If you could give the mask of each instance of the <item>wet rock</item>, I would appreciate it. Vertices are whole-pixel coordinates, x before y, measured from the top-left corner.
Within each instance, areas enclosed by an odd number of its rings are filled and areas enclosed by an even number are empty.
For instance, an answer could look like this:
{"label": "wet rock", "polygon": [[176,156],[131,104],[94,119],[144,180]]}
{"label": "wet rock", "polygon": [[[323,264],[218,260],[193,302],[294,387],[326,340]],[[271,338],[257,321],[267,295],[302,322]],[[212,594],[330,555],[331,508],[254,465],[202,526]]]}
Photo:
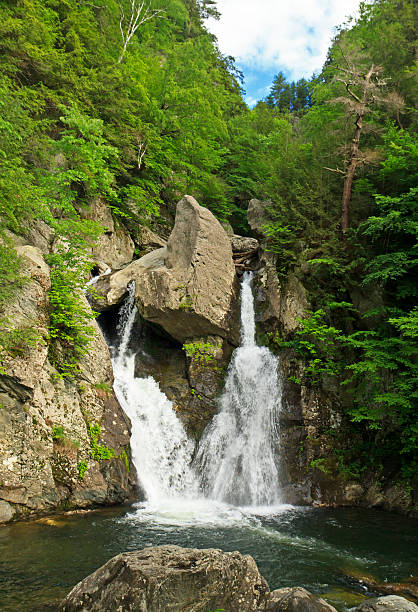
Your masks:
{"label": "wet rock", "polygon": [[299,587],[293,588],[283,588],[272,592],[265,608],[265,612],[336,612],[335,608],[330,605],[322,599],[315,596],[303,588]]}
{"label": "wet rock", "polygon": [[369,591],[376,593],[379,593],[387,595],[399,595],[417,603],[418,603],[418,577],[414,576],[410,576],[401,582],[380,582],[374,577],[370,575],[358,574],[352,570],[345,573],[345,577],[359,585],[363,590],[366,586]]}
{"label": "wet rock", "polygon": [[354,609],[353,612],[418,612],[418,606],[414,603],[402,597],[392,595],[368,600]]}
{"label": "wet rock", "polygon": [[161,546],[118,555],[74,587],[59,607],[59,612],[74,612],[84,610],[91,612],[102,612],[106,610],[115,610],[151,612],[181,611],[200,612],[221,608],[233,612],[251,612],[265,605],[269,590],[252,557],[235,552],[227,553],[213,549],[204,550],[184,549],[177,546]]}
{"label": "wet rock", "polygon": [[13,518],[14,512],[12,506],[8,503],[4,501],[0,501],[0,523],[4,523],[9,521]]}
{"label": "wet rock", "polygon": [[186,356],[186,352],[178,344],[173,342],[166,336],[159,335],[153,326],[145,323],[141,333],[141,345],[144,349],[138,353],[135,365],[135,376],[145,378],[151,375],[158,383],[160,388],[173,404],[173,408],[184,425],[189,437],[197,439],[218,409],[216,400],[221,391],[224,374],[232,349],[219,337],[211,337],[193,339],[197,346],[210,344],[214,347],[213,358],[207,363],[201,363],[198,356],[193,357]]}

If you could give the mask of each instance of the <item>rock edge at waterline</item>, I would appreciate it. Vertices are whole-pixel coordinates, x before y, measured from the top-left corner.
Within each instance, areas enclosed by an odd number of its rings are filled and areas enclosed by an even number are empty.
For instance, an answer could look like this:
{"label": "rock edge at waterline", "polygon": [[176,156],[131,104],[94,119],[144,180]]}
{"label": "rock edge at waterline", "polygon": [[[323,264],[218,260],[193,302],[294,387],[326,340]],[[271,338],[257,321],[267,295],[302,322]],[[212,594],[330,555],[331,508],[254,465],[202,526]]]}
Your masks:
{"label": "rock edge at waterline", "polygon": [[[335,608],[319,597],[300,587],[282,588],[271,592],[252,557],[238,552],[224,552],[218,549],[190,549],[169,545],[153,547],[117,555],[89,576],[77,584],[58,607],[58,612],[131,612],[135,611],[148,612],[212,612],[219,609],[230,612],[336,612]],[[418,606],[402,597],[390,596],[368,599],[352,612],[418,612]]]}
{"label": "rock edge at waterline", "polygon": [[[238,552],[226,552],[216,549],[188,549],[175,546],[159,546],[118,555],[75,586],[58,608],[59,612],[73,612],[85,610],[91,612],[121,611],[162,612],[205,612],[223,609],[227,612],[254,612],[258,610],[278,610],[282,608],[267,607],[270,601],[276,602],[252,557]],[[308,594],[315,603],[317,612],[337,612],[333,608],[318,598]]]}

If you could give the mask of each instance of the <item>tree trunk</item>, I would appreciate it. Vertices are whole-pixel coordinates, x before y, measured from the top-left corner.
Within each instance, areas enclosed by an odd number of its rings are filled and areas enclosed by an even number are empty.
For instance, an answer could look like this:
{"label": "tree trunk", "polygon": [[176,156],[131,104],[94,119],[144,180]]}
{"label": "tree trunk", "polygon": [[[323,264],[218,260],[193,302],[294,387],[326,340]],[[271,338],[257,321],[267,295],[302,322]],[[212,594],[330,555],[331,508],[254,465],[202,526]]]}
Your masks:
{"label": "tree trunk", "polygon": [[366,113],[366,106],[370,84],[370,79],[374,72],[374,66],[372,66],[364,77],[363,93],[360,105],[359,106],[355,124],[356,126],[352,142],[350,156],[350,162],[345,175],[341,209],[341,227],[343,234],[349,229],[349,217],[352,186],[356,170],[359,160],[359,146],[363,120]]}

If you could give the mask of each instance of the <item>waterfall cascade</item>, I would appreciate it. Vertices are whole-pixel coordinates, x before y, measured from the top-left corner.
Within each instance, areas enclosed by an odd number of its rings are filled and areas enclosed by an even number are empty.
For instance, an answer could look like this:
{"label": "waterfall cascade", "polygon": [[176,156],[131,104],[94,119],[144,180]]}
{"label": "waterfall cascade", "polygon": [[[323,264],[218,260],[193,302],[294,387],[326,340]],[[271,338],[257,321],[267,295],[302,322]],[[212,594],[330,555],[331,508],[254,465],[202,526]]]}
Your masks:
{"label": "waterfall cascade", "polygon": [[236,505],[261,506],[281,503],[278,462],[278,419],[281,403],[281,394],[277,358],[265,347],[257,346],[255,340],[255,323],[254,302],[251,285],[252,276],[247,272],[243,279],[241,295],[241,346],[235,350],[228,372],[224,391],[220,399],[220,411],[204,432],[195,461],[201,475],[205,494],[212,498]]}
{"label": "waterfall cascade", "polygon": [[220,400],[220,411],[205,431],[192,465],[191,460],[194,448],[172,406],[153,378],[135,378],[135,353],[128,347],[137,311],[134,301],[134,285],[130,284],[128,296],[120,312],[117,330],[118,344],[111,349],[114,374],[114,390],[122,407],[131,420],[132,426],[131,444],[133,461],[137,469],[140,484],[144,490],[148,504],[154,507],[175,507],[178,502],[191,501],[201,507],[211,502],[214,508],[223,503],[239,506],[267,506],[280,504],[279,474],[277,465],[278,435],[277,427],[280,404],[280,387],[277,371],[277,360],[267,348],[256,346],[254,307],[250,275],[246,274],[243,279],[241,297],[241,346],[235,350],[228,372],[225,388]]}
{"label": "waterfall cascade", "polygon": [[132,427],[131,444],[133,462],[137,468],[140,484],[144,490],[150,504],[159,504],[166,499],[185,495],[196,496],[198,488],[190,463],[194,445],[188,438],[183,426],[174,411],[171,403],[160,389],[157,383],[152,377],[144,378],[134,378],[135,354],[129,348],[129,341],[137,312],[134,300],[134,285],[130,284],[128,296],[121,310],[117,332],[119,341],[117,346],[112,351],[112,359],[114,374],[114,390],[123,409],[131,420]]}

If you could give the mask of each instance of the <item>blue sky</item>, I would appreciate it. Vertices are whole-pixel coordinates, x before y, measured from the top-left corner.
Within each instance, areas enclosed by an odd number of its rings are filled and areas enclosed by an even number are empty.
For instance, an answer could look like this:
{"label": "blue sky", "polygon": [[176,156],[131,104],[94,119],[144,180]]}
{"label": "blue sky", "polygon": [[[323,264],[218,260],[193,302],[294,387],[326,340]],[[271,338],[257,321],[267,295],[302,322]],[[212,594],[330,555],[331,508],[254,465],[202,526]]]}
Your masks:
{"label": "blue sky", "polygon": [[336,26],[346,21],[348,16],[357,14],[359,4],[358,0],[218,0],[217,5],[222,17],[217,21],[210,19],[207,23],[208,29],[217,36],[220,49],[224,54],[235,57],[237,66],[242,70],[245,76],[246,101],[251,106],[268,93],[273,77],[282,70],[290,80],[296,80],[302,77],[309,78],[313,73],[320,70],[325,60],[327,50]]}

